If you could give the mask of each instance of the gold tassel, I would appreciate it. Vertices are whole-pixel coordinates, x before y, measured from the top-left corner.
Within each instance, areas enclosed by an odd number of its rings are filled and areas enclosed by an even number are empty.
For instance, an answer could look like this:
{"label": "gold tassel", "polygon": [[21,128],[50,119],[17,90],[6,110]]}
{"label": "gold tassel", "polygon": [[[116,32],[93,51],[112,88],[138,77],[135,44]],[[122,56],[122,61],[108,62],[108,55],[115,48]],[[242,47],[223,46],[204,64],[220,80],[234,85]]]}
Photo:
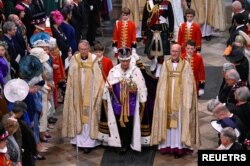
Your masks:
{"label": "gold tassel", "polygon": [[[126,127],[126,126],[122,119],[121,119],[118,121],[120,122],[120,126],[124,128]],[[122,118],[122,116],[120,117]]]}
{"label": "gold tassel", "polygon": [[121,86],[122,91],[121,94],[121,101],[122,109],[119,121],[121,126],[122,127],[126,127],[125,123],[128,122],[129,122],[128,116],[128,112],[126,111],[129,111],[128,95],[128,86],[126,80],[122,80],[120,84]]}
{"label": "gold tassel", "polygon": [[124,107],[124,81],[123,79],[120,83],[121,88],[122,90],[120,95],[120,99],[122,107],[122,108],[119,121],[120,122],[120,126],[122,127],[126,127],[126,126],[123,120],[123,115],[125,110]]}
{"label": "gold tassel", "polygon": [[124,91],[124,101],[123,106],[124,104],[124,122],[128,122],[129,121],[128,118],[129,102],[128,104],[128,86],[126,82],[124,82],[124,88],[125,86]]}

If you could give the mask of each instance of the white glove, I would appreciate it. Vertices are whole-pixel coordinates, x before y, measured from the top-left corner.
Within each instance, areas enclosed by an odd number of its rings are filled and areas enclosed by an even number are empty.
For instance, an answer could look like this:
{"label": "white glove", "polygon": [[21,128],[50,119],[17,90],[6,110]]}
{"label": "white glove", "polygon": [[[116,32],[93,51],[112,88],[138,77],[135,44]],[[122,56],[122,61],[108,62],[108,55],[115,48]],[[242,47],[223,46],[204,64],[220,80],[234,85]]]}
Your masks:
{"label": "white glove", "polygon": [[134,48],[132,48],[132,55],[135,54],[136,54],[136,49]]}
{"label": "white glove", "polygon": [[200,96],[204,95],[204,89],[199,89],[198,94],[198,96]]}
{"label": "white glove", "polygon": [[92,11],[94,7],[92,6],[94,5],[90,5],[90,10]]}
{"label": "white glove", "polygon": [[113,47],[113,52],[115,53],[119,52],[118,51],[117,47]]}
{"label": "white glove", "polygon": [[140,59],[139,55],[137,53],[133,53],[132,56],[135,60],[136,61]]}

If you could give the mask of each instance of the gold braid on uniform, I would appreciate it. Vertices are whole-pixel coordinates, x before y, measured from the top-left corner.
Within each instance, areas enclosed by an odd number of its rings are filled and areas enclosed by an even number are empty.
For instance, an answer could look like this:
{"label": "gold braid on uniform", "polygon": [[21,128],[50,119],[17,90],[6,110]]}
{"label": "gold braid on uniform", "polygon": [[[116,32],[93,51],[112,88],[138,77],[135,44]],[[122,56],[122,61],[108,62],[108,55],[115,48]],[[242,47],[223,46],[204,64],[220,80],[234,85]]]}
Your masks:
{"label": "gold braid on uniform", "polygon": [[151,15],[148,19],[147,22],[151,22],[151,19],[156,13],[159,17],[159,5],[158,4],[154,5],[154,6],[151,10],[149,7],[149,3],[147,3],[147,11],[152,14]]}

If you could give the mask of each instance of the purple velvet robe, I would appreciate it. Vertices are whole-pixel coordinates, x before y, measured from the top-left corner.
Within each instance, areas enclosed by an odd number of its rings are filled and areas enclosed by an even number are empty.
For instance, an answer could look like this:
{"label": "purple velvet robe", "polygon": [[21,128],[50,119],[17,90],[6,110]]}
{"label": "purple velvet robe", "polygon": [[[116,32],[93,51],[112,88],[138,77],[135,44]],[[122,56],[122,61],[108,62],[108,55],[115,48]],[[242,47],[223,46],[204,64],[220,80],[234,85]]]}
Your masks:
{"label": "purple velvet robe", "polygon": [[[121,88],[120,83],[116,83],[118,84],[114,84],[113,87],[114,95],[115,93],[117,100],[118,98],[119,103],[117,102],[113,96],[112,97],[112,105],[114,112],[115,115],[120,115],[122,110],[122,108],[120,96],[120,92],[122,91]],[[128,108],[129,110],[128,115],[130,116],[134,116],[135,112],[136,103],[136,99],[137,93],[135,92],[129,92],[129,108]]]}

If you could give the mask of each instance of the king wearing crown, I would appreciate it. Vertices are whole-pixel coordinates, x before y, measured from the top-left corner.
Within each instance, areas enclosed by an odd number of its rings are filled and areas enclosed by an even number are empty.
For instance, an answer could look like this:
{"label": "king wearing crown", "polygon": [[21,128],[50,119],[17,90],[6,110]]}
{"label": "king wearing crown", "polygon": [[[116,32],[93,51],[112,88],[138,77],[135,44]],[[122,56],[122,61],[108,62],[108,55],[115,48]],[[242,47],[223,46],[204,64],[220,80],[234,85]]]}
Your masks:
{"label": "king wearing crown", "polygon": [[117,147],[121,147],[120,152],[125,153],[130,147],[134,150],[141,151],[141,132],[140,128],[141,116],[143,114],[147,97],[147,89],[145,83],[145,81],[139,68],[130,64],[131,56],[131,48],[122,48],[118,50],[118,58],[120,63],[111,69],[107,78],[106,85],[104,89],[104,93],[103,97],[107,110],[106,112],[108,117],[108,126],[110,134],[99,133],[99,138],[105,142],[110,146]]}

